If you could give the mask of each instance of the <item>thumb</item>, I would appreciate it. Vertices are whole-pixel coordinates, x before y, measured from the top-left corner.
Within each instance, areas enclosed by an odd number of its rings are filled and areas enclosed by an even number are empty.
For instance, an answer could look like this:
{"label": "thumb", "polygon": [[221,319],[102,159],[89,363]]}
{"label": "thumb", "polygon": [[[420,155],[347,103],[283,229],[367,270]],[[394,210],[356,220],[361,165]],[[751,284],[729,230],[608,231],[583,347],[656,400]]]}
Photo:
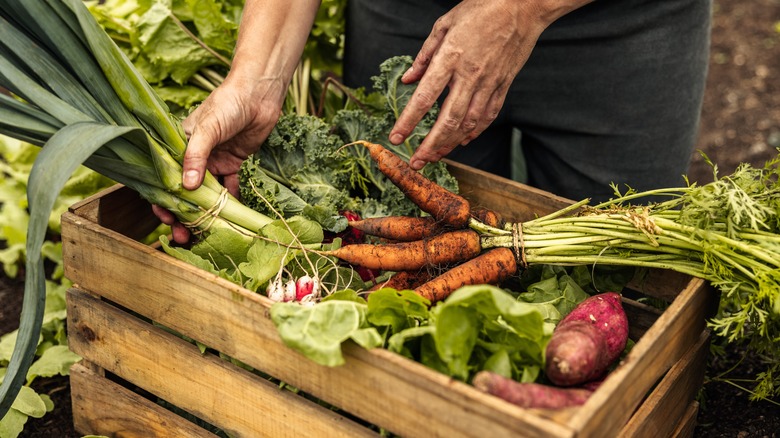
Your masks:
{"label": "thumb", "polygon": [[198,129],[193,132],[184,155],[182,167],[183,169],[183,187],[188,190],[195,190],[202,184],[209,156],[212,150],[217,145],[217,140],[207,133],[211,130]]}

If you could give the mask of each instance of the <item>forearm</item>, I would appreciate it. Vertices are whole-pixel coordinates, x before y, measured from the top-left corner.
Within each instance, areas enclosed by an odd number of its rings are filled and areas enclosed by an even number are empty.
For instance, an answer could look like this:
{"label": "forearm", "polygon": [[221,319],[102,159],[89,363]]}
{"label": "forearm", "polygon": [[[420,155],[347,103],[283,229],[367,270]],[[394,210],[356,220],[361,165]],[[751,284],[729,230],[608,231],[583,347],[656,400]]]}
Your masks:
{"label": "forearm", "polygon": [[227,79],[231,81],[240,81],[246,83],[274,82],[273,90],[275,95],[266,97],[278,100],[279,104],[283,101],[286,89],[296,68],[312,26],[320,2],[316,0],[247,0],[244,8],[231,70]]}
{"label": "forearm", "polygon": [[531,6],[543,23],[550,24],[559,18],[581,7],[594,1],[595,0],[520,0],[525,2],[530,8]]}

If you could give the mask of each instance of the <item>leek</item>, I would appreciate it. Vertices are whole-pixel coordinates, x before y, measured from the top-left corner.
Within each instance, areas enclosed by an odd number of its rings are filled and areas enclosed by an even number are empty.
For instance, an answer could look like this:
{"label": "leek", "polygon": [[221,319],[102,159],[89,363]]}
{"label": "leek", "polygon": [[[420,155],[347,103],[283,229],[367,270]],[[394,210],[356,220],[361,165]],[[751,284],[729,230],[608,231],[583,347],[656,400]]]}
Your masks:
{"label": "leek", "polygon": [[272,219],[245,206],[228,194],[212,175],[207,175],[202,186],[192,192],[181,187],[182,160],[187,141],[180,123],[129,60],[97,23],[81,0],[0,0],[0,86],[10,93],[0,95],[0,133],[40,146],[42,150],[31,171],[28,187],[30,222],[28,230],[25,293],[18,337],[8,369],[0,387],[0,418],[4,417],[25,381],[26,373],[33,359],[41,327],[45,296],[45,281],[41,251],[49,215],[56,197],[71,174],[81,164],[133,189],[150,202],[166,207],[181,220],[207,233],[215,227],[229,227],[237,232],[252,236]]}

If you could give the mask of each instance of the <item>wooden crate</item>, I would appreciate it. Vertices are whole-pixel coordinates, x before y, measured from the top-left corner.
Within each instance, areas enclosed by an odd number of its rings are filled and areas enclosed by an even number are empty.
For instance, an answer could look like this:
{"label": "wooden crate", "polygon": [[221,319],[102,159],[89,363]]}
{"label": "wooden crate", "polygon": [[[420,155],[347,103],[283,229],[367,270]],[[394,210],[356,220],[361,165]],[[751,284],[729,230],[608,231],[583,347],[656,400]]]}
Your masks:
{"label": "wooden crate", "polygon": [[[138,241],[158,225],[147,203],[130,190],[117,186],[73,206],[61,219],[66,274],[75,284],[68,294],[68,326],[70,347],[85,359],[71,370],[74,422],[79,433],[113,436],[211,436],[210,425],[234,436],[350,436],[375,435],[380,428],[401,436],[449,437],[460,436],[598,437],[615,436],[690,436],[698,408],[694,398],[702,382],[708,340],[705,319],[712,314],[717,297],[702,281],[667,271],[655,271],[630,285],[633,295],[659,298],[670,303],[664,312],[624,297],[636,346],[584,406],[555,412],[521,409],[384,349],[366,350],[350,343],[344,347],[346,365],[332,368],[316,365],[282,343],[268,314],[270,300],[171,257]],[[561,208],[570,201],[468,167],[451,163],[452,171],[460,181],[462,193],[474,203],[494,209],[514,220],[523,220]],[[238,366],[183,339],[182,334],[251,368]],[[298,394],[279,385],[279,380],[299,390]]]}

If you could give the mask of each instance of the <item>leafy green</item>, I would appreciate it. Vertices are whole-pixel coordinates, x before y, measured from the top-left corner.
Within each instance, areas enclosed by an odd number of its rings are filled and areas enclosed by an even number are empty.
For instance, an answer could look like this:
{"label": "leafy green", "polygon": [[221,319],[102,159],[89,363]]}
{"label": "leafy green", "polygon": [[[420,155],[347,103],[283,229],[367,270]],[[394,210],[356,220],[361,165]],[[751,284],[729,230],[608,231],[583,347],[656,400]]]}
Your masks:
{"label": "leafy green", "polygon": [[382,341],[377,330],[366,325],[367,304],[349,300],[330,299],[311,306],[304,306],[294,303],[275,303],[271,308],[271,316],[285,344],[297,350],[318,364],[329,366],[336,366],[344,363],[340,345],[350,338],[365,348],[379,347]]}
{"label": "leafy green", "polygon": [[509,370],[514,377],[528,381],[537,377],[544,361],[544,350],[555,325],[545,321],[540,305],[518,301],[512,294],[497,287],[483,285],[463,287],[454,292],[448,299],[429,310],[427,301],[412,291],[398,291],[387,288],[370,293],[367,302],[349,292],[333,294],[320,303],[308,307],[293,303],[277,303],[272,308],[272,318],[284,342],[317,363],[331,366],[343,364],[340,345],[349,338],[368,348],[382,346],[466,382],[478,371],[485,368]]}
{"label": "leafy green", "polygon": [[[369,95],[356,91],[331,118],[291,114],[282,116],[260,150],[244,162],[239,174],[242,202],[267,215],[280,214],[284,216],[299,214],[316,221],[329,231],[338,232],[344,229],[346,222],[338,213],[345,210],[357,212],[362,217],[397,215],[419,216],[421,212],[401,191],[380,172],[364,147],[359,145],[343,146],[361,140],[381,143],[407,161],[434,124],[437,109],[433,108],[416,128],[414,134],[405,142],[398,146],[390,144],[387,139],[400,110],[399,105],[405,105],[416,86],[400,83],[401,73],[411,65],[411,57],[393,57],[382,63],[380,75],[375,78],[376,89]],[[444,163],[431,163],[424,168],[422,174],[455,193],[458,189],[457,182],[449,173]],[[362,99],[359,110],[354,108],[356,99]]]}

